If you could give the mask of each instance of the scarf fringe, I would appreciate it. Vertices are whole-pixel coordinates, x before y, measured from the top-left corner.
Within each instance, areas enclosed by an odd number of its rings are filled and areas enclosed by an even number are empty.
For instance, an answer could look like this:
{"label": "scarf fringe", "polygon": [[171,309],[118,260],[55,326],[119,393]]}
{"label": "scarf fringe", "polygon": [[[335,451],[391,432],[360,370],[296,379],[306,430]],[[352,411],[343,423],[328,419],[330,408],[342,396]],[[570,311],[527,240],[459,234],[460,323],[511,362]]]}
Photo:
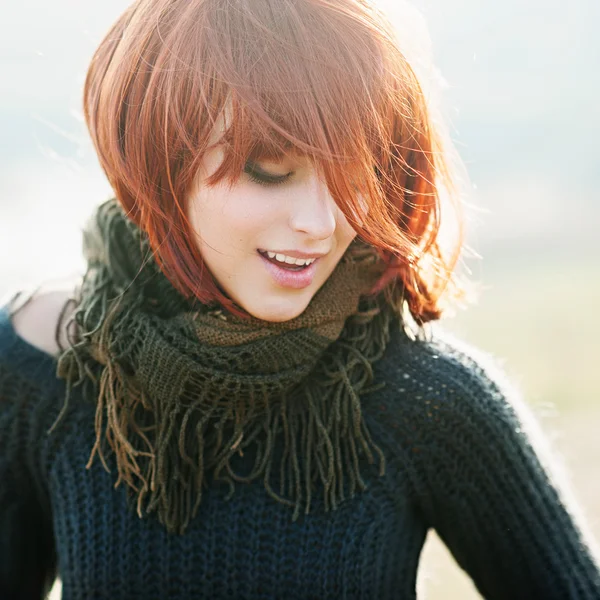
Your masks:
{"label": "scarf fringe", "polygon": [[[268,496],[293,509],[292,520],[296,521],[302,512],[310,514],[315,486],[322,484],[325,511],[335,510],[342,501],[367,488],[360,471],[360,456],[364,455],[369,464],[379,463],[378,475],[383,476],[386,468],[385,457],[379,446],[374,443],[363,419],[359,394],[382,388],[383,383],[367,388],[373,377],[372,364],[381,357],[388,341],[392,314],[379,308],[370,308],[351,317],[342,337],[325,352],[322,361],[301,391],[270,401],[266,389],[242,402],[233,400],[224,411],[221,406],[210,409],[205,397],[199,396],[190,404],[180,403],[167,408],[150,398],[102,343],[97,346],[106,367],[92,375],[75,345],[72,353],[61,357],[59,369],[64,377],[84,367],[84,374],[72,385],[68,377],[65,404],[52,429],[56,427],[67,409],[72,387],[84,383],[91,386],[97,400],[95,422],[96,439],[87,464],[90,469],[96,454],[108,473],[107,453],[114,452],[118,474],[115,489],[123,482],[136,500],[136,510],[139,517],[156,512],[160,522],[171,532],[183,533],[198,511],[209,471],[213,470],[213,480],[229,484],[228,501],[235,492],[235,483],[249,483],[261,477]],[[237,453],[242,457],[252,444],[256,445],[255,461],[249,474],[236,473],[230,462]],[[278,439],[284,443],[279,466],[279,490],[274,489],[271,480],[275,465],[274,446]],[[331,389],[327,402],[323,402],[323,391]],[[104,319],[107,325],[114,316],[114,311]]]}
{"label": "scarf fringe", "polygon": [[[138,378],[137,360],[145,359],[141,350],[133,346],[134,336],[119,336],[119,344],[113,335],[139,315],[145,298],[141,287],[131,286],[118,290],[107,269],[89,268],[80,292],[89,301],[81,303],[71,317],[82,337],[70,339],[70,346],[58,360],[57,375],[67,381],[65,402],[50,431],[54,430],[67,412],[73,388],[80,386],[84,398],[96,401],[95,426],[96,438],[86,467],[90,469],[96,456],[109,473],[108,456],[114,454],[118,476],[114,487],[124,484],[140,518],[153,513],[170,532],[183,533],[197,513],[210,478],[230,486],[226,499],[232,498],[236,483],[248,483],[261,478],[267,494],[276,501],[293,509],[292,519],[297,521],[302,511],[309,515],[318,486],[323,490],[324,511],[334,510],[346,499],[367,488],[360,469],[363,458],[371,465],[379,461],[378,475],[383,477],[386,467],[384,453],[372,439],[362,415],[360,394],[374,391],[385,384],[368,387],[373,379],[372,365],[383,355],[397,311],[380,296],[361,299],[362,309],[349,316],[338,339],[333,343],[317,335],[314,339],[324,346],[314,367],[291,390],[275,395],[269,379],[255,381],[253,387],[247,387],[242,376],[221,386],[202,385],[202,380],[172,381],[173,391],[167,402],[160,393],[150,393],[146,380]],[[254,449],[254,463],[248,474],[237,473],[232,463],[236,455],[242,456]],[[308,336],[299,342],[313,344]],[[251,353],[256,342],[246,344]],[[272,481],[277,473],[279,486]]]}

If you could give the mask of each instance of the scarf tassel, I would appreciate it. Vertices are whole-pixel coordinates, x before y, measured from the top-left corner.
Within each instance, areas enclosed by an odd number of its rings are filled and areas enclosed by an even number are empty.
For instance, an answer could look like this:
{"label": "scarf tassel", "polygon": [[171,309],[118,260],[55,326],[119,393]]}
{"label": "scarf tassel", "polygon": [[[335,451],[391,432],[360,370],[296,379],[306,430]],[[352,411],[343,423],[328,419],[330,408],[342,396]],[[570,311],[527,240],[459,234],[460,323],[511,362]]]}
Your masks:
{"label": "scarf tassel", "polygon": [[[261,479],[269,497],[293,510],[292,520],[310,513],[317,491],[322,492],[324,511],[332,510],[367,485],[361,473],[361,462],[379,463],[378,476],[385,474],[385,456],[371,437],[362,414],[360,396],[384,385],[369,386],[373,379],[373,363],[383,355],[398,310],[381,295],[358,300],[367,282],[376,278],[382,267],[370,261],[367,266],[343,260],[295,324],[223,324],[220,329],[177,294],[152,260],[147,243],[114,202],[102,206],[86,235],[88,268],[82,283],[79,304],[72,316],[81,337],[70,339],[70,347],[58,358],[57,375],[67,381],[65,402],[50,432],[55,429],[68,410],[73,388],[80,385],[83,399],[95,402],[95,440],[86,466],[91,469],[95,455],[109,472],[108,455],[113,454],[118,474],[115,487],[124,484],[140,518],[154,512],[169,531],[183,533],[197,513],[210,478],[230,486],[225,499],[231,499],[236,485]],[[253,464],[247,474],[236,472],[232,460],[254,451]],[[255,374],[262,364],[272,368],[276,360],[278,370]],[[198,340],[198,333],[209,335],[216,343]],[[279,486],[272,480],[277,474]]]}

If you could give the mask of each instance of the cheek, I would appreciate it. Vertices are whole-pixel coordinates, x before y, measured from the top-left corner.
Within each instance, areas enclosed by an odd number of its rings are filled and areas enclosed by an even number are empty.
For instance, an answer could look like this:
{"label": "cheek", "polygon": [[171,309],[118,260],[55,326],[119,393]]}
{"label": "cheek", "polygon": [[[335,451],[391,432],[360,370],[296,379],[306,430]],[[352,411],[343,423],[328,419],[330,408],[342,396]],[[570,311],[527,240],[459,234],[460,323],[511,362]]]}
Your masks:
{"label": "cheek", "polygon": [[277,221],[277,205],[272,201],[268,201],[265,196],[246,189],[229,192],[225,190],[214,189],[209,191],[201,198],[194,199],[190,206],[190,213],[194,227],[203,242],[214,248],[222,248],[229,245],[242,246],[256,242],[258,236],[269,228],[270,224]]}
{"label": "cheek", "polygon": [[266,202],[249,194],[240,193],[232,197],[231,196],[223,203],[221,211],[221,218],[227,221],[234,229],[251,229],[273,219],[273,208]]}
{"label": "cheek", "polygon": [[257,198],[251,194],[240,193],[229,197],[217,212],[214,222],[219,224],[219,233],[223,240],[229,240],[233,243],[246,247],[250,245],[255,246],[263,234],[271,228],[272,224],[277,222],[277,212],[274,207],[263,199]]}

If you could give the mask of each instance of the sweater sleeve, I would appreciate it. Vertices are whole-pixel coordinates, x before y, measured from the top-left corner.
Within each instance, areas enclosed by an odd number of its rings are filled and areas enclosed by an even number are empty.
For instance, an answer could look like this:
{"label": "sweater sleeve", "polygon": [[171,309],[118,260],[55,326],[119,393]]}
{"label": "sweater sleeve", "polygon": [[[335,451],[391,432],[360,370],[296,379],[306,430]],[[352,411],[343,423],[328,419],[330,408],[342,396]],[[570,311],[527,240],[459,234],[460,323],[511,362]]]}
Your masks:
{"label": "sweater sleeve", "polygon": [[[49,505],[41,478],[38,460],[43,433],[36,417],[38,412],[36,387],[15,371],[15,365],[26,358],[16,354],[20,347],[8,322],[6,312],[0,310],[0,598],[8,600],[24,600],[45,598],[56,576],[56,560]],[[30,377],[35,378],[33,370]]]}
{"label": "sweater sleeve", "polygon": [[588,534],[579,510],[568,496],[568,488],[558,474],[558,465],[548,450],[546,438],[539,433],[537,423],[510,381],[491,359],[482,355],[476,359],[453,347],[431,345],[428,350],[429,357],[420,364],[428,366],[426,392],[412,410],[413,424],[408,451],[415,475],[414,485],[417,502],[428,524],[435,529],[461,567],[467,572],[482,595],[487,599],[507,600],[541,598],[547,600],[600,599],[600,570],[591,550],[594,544]]}

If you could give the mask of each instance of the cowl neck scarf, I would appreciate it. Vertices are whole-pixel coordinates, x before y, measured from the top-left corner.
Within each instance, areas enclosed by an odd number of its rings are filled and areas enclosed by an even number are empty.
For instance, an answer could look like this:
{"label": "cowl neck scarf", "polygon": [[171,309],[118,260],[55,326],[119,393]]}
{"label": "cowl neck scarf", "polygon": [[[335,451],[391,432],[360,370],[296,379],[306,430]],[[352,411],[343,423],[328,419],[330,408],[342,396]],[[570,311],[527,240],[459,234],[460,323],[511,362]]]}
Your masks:
{"label": "cowl neck scarf", "polygon": [[[367,295],[385,268],[370,246],[355,238],[332,273],[299,317],[276,324],[252,317],[242,319],[218,307],[183,298],[158,267],[146,235],[127,216],[118,202],[112,199],[98,206],[83,232],[83,248],[87,266],[69,323],[76,323],[67,348],[58,359],[57,376],[67,381],[65,402],[53,429],[67,411],[73,386],[81,386],[84,399],[95,403],[95,442],[88,463],[89,469],[96,453],[107,471],[106,453],[114,453],[119,477],[114,487],[123,481],[135,501],[139,517],[154,512],[169,531],[182,533],[197,512],[209,477],[229,484],[229,499],[238,483],[262,478],[267,493],[277,501],[293,508],[292,519],[309,512],[315,487],[321,484],[325,510],[335,509],[340,502],[367,487],[361,475],[361,461],[379,462],[379,476],[386,472],[383,451],[373,442],[361,413],[360,395],[383,385],[372,385],[372,364],[383,355],[396,311],[381,295]],[[236,473],[233,458],[246,452],[255,458],[250,472]],[[272,471],[279,475],[277,491],[272,483]]]}

